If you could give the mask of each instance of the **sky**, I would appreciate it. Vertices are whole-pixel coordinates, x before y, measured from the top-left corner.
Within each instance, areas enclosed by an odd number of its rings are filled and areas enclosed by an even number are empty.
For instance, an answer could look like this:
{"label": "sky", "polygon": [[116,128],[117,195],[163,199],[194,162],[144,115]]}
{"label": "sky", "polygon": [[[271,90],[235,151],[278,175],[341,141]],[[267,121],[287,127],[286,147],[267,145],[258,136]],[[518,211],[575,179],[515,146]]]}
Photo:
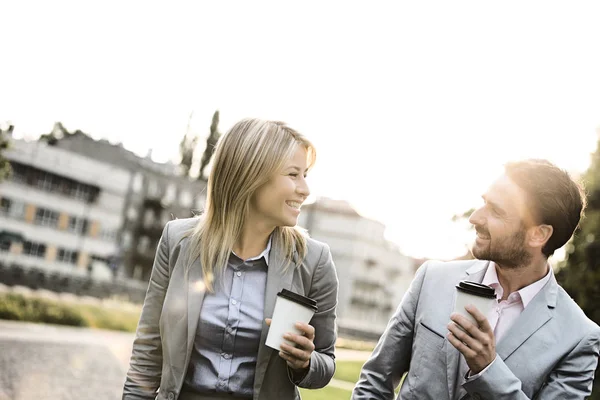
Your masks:
{"label": "sky", "polygon": [[386,236],[410,256],[448,259],[463,254],[472,235],[465,224],[452,222],[452,216],[480,204],[480,196],[509,160],[533,157],[547,158],[573,173],[584,172],[596,147],[600,118],[600,4],[596,2],[516,1],[494,2],[469,1],[371,2],[338,1],[272,2],[174,2],[133,1],[61,2],[1,1],[0,6],[0,123],[13,122],[17,136],[32,138],[49,131],[57,120],[70,130],[80,129],[96,138],[108,138],[144,156],[150,148],[155,161],[177,161],[179,142],[189,126],[190,132],[206,138],[214,110],[221,110],[220,130],[224,132],[241,118],[252,117],[281,120],[305,134],[317,146],[318,160],[308,180],[313,195],[348,200],[361,214],[387,224]]}

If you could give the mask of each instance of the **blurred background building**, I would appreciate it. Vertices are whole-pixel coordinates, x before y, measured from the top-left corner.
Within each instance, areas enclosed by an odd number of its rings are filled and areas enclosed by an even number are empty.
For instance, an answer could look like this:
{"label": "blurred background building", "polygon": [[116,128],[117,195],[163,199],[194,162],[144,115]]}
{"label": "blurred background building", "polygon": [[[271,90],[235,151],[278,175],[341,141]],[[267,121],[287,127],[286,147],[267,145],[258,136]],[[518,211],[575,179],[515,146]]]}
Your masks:
{"label": "blurred background building", "polygon": [[53,147],[39,141],[30,142],[14,140],[5,155],[11,164],[12,174],[7,181],[0,184],[0,229],[3,233],[0,248],[4,262],[23,264],[78,275],[92,274],[98,277],[111,277],[110,260],[118,251],[117,238],[124,221],[123,215],[130,173],[124,168],[95,160],[63,149]]}
{"label": "blurred background building", "polygon": [[[125,204],[123,210],[123,222],[119,237],[119,251],[116,258],[118,264],[122,266],[119,270],[123,276],[145,281],[149,279],[155,251],[165,223],[173,218],[187,218],[201,211],[204,207],[206,192],[206,181],[181,175],[179,165],[171,163],[159,163],[152,161],[150,152],[145,158],[136,155],[119,144],[112,144],[105,140],[95,140],[85,134],[77,132],[69,135],[56,135],[62,138],[55,142],[53,146],[96,160],[118,166],[129,172],[130,178],[126,185]],[[61,128],[55,126],[55,130]]]}
{"label": "blurred background building", "polygon": [[337,314],[340,333],[365,338],[378,338],[385,328],[396,307],[409,286],[415,272],[415,261],[402,253],[396,245],[384,239],[385,225],[377,221],[363,217],[345,201],[319,198],[314,203],[303,205],[298,224],[307,229],[311,237],[324,242],[330,246],[340,285],[339,289]]}

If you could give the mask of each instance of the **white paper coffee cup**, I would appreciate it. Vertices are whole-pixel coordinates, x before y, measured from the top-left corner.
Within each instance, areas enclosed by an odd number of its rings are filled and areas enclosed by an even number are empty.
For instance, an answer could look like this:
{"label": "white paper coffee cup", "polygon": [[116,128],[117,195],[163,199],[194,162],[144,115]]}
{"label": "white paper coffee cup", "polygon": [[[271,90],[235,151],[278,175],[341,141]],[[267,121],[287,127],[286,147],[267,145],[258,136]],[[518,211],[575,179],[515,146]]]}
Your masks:
{"label": "white paper coffee cup", "polygon": [[283,335],[289,332],[300,335],[303,333],[294,326],[298,322],[308,323],[317,310],[317,305],[315,300],[284,289],[277,294],[277,298],[271,323],[265,344],[275,350],[280,351],[280,345],[283,343],[294,346],[293,342],[283,339]]}
{"label": "white paper coffee cup", "polygon": [[465,308],[467,305],[472,304],[486,317],[493,308],[496,302],[496,296],[494,288],[480,283],[467,281],[462,281],[456,285],[456,299],[454,311],[466,317],[472,323],[477,327],[478,323],[472,316]]}

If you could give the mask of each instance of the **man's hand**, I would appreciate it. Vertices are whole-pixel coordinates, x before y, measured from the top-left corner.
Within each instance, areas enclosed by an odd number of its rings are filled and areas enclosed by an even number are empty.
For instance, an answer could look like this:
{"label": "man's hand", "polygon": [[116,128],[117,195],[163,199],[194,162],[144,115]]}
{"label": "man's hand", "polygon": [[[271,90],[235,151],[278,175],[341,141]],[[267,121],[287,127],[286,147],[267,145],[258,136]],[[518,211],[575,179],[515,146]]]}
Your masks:
{"label": "man's hand", "polygon": [[[452,321],[448,325],[449,333],[447,337],[451,344],[462,353],[471,371],[472,375],[477,374],[487,367],[496,358],[495,343],[495,337],[487,319],[474,305],[469,305],[464,308],[477,320],[478,326],[476,326],[463,316],[457,313],[453,313],[450,317]],[[456,325],[460,325],[464,330],[462,330]]]}
{"label": "man's hand", "polygon": [[[307,369],[310,365],[311,356],[315,348],[314,342],[315,332],[314,327],[305,323],[298,322],[295,327],[304,333],[300,335],[289,333],[284,334],[283,338],[291,342],[295,343],[295,346],[291,346],[285,343],[281,343],[279,356],[285,360],[290,368],[299,371]],[[270,327],[271,319],[267,317],[266,324]]]}

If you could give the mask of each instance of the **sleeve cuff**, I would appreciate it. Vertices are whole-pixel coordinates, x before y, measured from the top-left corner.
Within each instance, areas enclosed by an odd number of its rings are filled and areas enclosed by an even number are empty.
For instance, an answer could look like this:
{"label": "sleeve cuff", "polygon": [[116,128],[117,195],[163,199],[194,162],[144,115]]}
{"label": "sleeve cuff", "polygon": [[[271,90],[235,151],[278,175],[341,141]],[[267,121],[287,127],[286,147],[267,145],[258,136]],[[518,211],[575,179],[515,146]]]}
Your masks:
{"label": "sleeve cuff", "polygon": [[301,387],[304,382],[303,382],[309,374],[311,368],[312,362],[312,356],[311,359],[307,368],[301,371],[298,371],[294,370],[286,364],[287,371],[288,373],[288,377],[293,384]]}
{"label": "sleeve cuff", "polygon": [[478,378],[482,375],[493,365],[496,360],[498,356],[496,354],[496,356],[492,362],[481,371],[478,373],[474,375],[471,375],[471,371],[469,370],[465,375],[465,382],[468,382],[474,380]]}

